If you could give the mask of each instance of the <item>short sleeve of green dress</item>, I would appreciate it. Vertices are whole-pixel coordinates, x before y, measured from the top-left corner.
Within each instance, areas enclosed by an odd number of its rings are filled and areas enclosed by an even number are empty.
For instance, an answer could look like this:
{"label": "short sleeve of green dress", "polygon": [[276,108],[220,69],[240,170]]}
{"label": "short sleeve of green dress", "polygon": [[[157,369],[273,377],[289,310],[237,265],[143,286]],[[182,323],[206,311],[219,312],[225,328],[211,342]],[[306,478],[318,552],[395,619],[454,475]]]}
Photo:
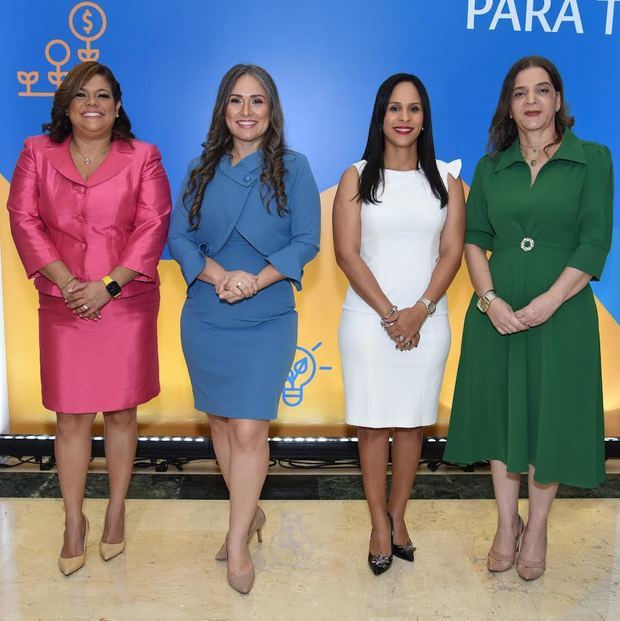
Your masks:
{"label": "short sleeve of green dress", "polygon": [[[506,463],[510,472],[526,472],[529,464],[535,466],[535,480],[541,483],[556,482],[590,488],[604,481],[604,426],[598,316],[590,285],[564,303],[546,323],[517,334],[499,335],[488,317],[477,310],[475,293],[466,315],[448,438],[444,460],[464,464],[493,459]],[[533,186],[528,164],[524,161],[517,142],[496,157],[484,156],[477,166],[467,204],[467,242],[491,252],[489,264],[496,293],[517,310],[548,289],[568,266],[600,278],[611,243],[613,204],[613,173],[610,151],[602,145],[581,141],[567,128],[561,146],[540,171]]]}

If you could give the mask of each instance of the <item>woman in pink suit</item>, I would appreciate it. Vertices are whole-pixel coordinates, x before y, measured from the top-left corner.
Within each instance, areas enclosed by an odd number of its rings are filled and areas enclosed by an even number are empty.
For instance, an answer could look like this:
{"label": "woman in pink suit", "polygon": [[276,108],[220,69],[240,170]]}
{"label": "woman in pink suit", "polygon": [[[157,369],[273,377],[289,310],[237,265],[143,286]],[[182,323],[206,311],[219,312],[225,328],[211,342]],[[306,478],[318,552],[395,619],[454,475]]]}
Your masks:
{"label": "woman in pink suit", "polygon": [[28,138],[13,175],[8,203],[12,233],[23,265],[38,290],[42,396],[44,406],[57,412],[55,454],[65,511],[65,532],[58,568],[66,575],[78,570],[85,562],[88,522],[82,511],[85,482],[91,453],[91,427],[97,412],[103,412],[105,424],[105,449],[109,473],[110,495],[100,546],[101,555],[106,561],[125,550],[124,502],[132,470],[137,440],[136,406],[158,395],[157,317],[159,305],[159,281],[156,268],[166,239],[171,205],[169,185],[157,147],[134,139],[129,119],[121,106],[121,87],[108,67],[89,61],[72,68],[55,95],[50,122],[43,126],[47,135]]}

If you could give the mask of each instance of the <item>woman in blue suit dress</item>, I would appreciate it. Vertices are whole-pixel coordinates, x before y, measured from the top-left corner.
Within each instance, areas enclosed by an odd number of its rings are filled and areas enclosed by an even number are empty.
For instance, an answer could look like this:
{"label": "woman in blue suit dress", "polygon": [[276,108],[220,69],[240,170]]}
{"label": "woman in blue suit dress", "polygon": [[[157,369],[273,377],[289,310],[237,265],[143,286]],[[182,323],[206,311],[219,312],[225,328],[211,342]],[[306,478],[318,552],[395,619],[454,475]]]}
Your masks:
{"label": "woman in blue suit dress", "polygon": [[237,65],[228,71],[220,85],[208,136],[201,156],[190,163],[188,174],[173,212],[168,243],[172,256],[178,261],[188,286],[181,322],[181,336],[197,408],[208,413],[215,453],[230,493],[229,535],[215,558],[228,561],[228,582],[238,592],[247,593],[252,588],[255,573],[247,544],[256,530],[260,539],[265,517],[257,502],[268,470],[268,422],[276,417],[280,395],[293,360],[297,341],[297,317],[291,283],[300,291],[303,268],[318,252],[320,229],[320,197],[306,158],[285,148],[282,110],[275,84],[267,71],[252,65]]}

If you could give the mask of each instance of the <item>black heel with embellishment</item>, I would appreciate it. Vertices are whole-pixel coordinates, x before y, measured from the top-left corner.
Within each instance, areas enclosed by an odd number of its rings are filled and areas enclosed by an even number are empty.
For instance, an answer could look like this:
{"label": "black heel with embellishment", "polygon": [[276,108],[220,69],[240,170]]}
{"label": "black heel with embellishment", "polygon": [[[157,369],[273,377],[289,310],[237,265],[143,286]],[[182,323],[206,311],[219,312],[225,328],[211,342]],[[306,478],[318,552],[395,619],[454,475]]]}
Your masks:
{"label": "black heel with embellishment", "polygon": [[392,544],[392,555],[409,562],[414,562],[414,553],[416,549],[413,545],[409,539],[404,545],[399,545],[394,543],[393,538],[393,521],[392,517],[388,512],[388,517],[390,521],[392,533],[391,532]]}
{"label": "black heel with embellishment", "polygon": [[368,564],[371,570],[375,576],[379,576],[385,572],[389,569],[392,563],[393,559],[393,555],[391,553],[389,556],[381,554],[372,554],[369,549],[368,558]]}
{"label": "black heel with embellishment", "polygon": [[382,554],[374,555],[369,552],[368,555],[368,563],[371,570],[376,577],[387,571],[390,567],[392,563],[393,559],[392,555],[387,556]]}

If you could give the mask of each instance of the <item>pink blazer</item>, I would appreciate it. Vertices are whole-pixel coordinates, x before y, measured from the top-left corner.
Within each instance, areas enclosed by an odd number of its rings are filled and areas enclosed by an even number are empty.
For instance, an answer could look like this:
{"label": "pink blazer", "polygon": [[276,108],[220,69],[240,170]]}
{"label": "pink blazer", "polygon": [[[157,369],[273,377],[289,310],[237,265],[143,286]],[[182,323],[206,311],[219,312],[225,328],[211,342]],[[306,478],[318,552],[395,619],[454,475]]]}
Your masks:
{"label": "pink blazer", "polygon": [[138,277],[123,287],[123,297],[139,294],[159,285],[157,267],[167,235],[171,206],[170,186],[156,146],[136,140],[131,141],[114,140],[109,154],[92,176],[85,182],[74,165],[69,149],[70,138],[57,145],[46,136],[28,137],[14,171],[7,203],[13,237],[22,262],[29,278],[34,277],[36,288],[43,293],[59,297],[63,295],[54,284],[39,273],[41,268],[61,258],[74,276],[82,280],[97,280],[108,274],[114,266],[123,266],[139,273]]}

